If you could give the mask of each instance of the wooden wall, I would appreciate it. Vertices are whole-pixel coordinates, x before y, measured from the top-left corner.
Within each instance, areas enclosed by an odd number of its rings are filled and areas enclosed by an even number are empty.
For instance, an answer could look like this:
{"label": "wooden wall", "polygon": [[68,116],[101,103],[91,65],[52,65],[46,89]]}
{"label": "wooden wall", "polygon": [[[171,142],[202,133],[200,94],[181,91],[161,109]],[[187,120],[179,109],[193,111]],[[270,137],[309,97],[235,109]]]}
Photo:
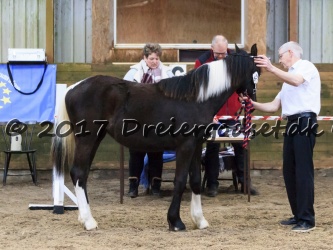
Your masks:
{"label": "wooden wall", "polygon": [[[130,62],[136,58],[135,50],[127,49],[114,50],[114,0],[22,0],[16,1],[0,0],[0,62],[7,62],[7,48],[46,48],[49,63],[107,63],[119,61]],[[317,63],[333,63],[333,55],[331,43],[333,38],[333,15],[329,15],[333,7],[333,0],[290,0],[286,1],[272,0],[245,0],[245,49],[249,49],[253,43],[257,43],[260,54],[268,54],[276,63],[277,48],[283,43],[291,39],[297,40],[304,49],[304,58]],[[146,37],[145,43],[149,40],[154,41],[155,37],[146,36],[141,24],[148,21],[157,21],[153,29],[161,30],[158,42],[166,40],[175,42],[210,42],[211,34],[222,33],[226,34],[231,43],[240,38],[232,36],[238,32],[230,32],[230,30],[237,29],[237,14],[232,14],[240,3],[232,0],[216,1],[208,1],[202,9],[198,11],[201,1],[165,1],[155,0],[155,5],[158,16],[146,11],[137,15],[134,7],[132,15],[118,17],[131,24],[119,22],[119,38],[129,43],[138,36]],[[176,14],[181,13],[181,18],[166,21],[166,8]],[[178,49],[165,51],[166,56],[171,53],[170,58],[178,59]],[[216,21],[220,16],[230,21],[216,25]],[[137,1],[126,0],[119,3],[132,3]]]}
{"label": "wooden wall", "polygon": [[266,34],[267,24],[266,11],[267,13],[266,6],[266,0],[247,0],[245,6],[245,32],[246,30],[245,37],[245,50],[250,50],[252,44],[257,43],[257,46],[259,54],[266,54]]}
{"label": "wooden wall", "polygon": [[92,1],[92,58],[92,62],[98,63],[111,62],[111,50],[113,46],[113,17],[114,19],[113,10],[114,6],[113,5],[113,0],[106,0],[102,1]]}
{"label": "wooden wall", "polygon": [[[282,147],[283,139],[281,130],[277,139],[273,136],[265,137],[261,135],[251,141],[251,169],[281,169],[282,165]],[[104,65],[96,64],[58,64],[57,83],[65,83],[69,85],[90,76],[99,74],[116,76],[122,78],[129,69],[129,65],[120,65],[108,64]],[[333,134],[331,130],[333,123],[332,121],[319,121],[319,130],[323,130],[324,134],[317,138],[314,155],[315,168],[328,168],[333,167],[333,149],[332,144],[333,138]],[[106,137],[100,146],[93,164],[92,169],[115,169],[119,168],[119,146],[111,137]],[[321,76],[322,83],[321,100],[322,105],[320,115],[323,116],[333,116],[332,106],[333,106],[333,64],[316,64]],[[258,84],[258,101],[263,102],[271,101],[276,95],[281,88],[282,82],[271,74],[263,73]],[[48,170],[52,169],[49,155],[50,147],[50,139],[46,138],[40,139],[34,136],[33,144],[37,149],[37,166],[38,170]],[[23,169],[27,161],[23,156],[18,159],[13,158],[11,169]],[[253,121],[258,129],[265,121]],[[4,155],[0,153],[0,162],[4,162]],[[254,115],[269,115],[255,111]],[[188,64],[187,69],[189,70],[193,68],[193,64]],[[275,125],[275,121],[268,122],[271,126]],[[41,128],[36,125],[36,134]],[[3,145],[2,136],[0,136],[0,145]],[[280,110],[276,114],[270,114],[280,116]],[[282,121],[282,125],[285,125],[285,121]],[[127,149],[125,152],[127,158]]]}
{"label": "wooden wall", "polygon": [[333,15],[331,14],[333,9],[333,1],[329,0],[299,0],[298,3],[299,8],[298,11],[298,31],[299,29],[298,37],[298,41],[301,45],[303,49],[304,53],[304,58],[308,59],[315,63],[325,62],[326,63],[333,63],[333,50],[332,46],[333,36]]}
{"label": "wooden wall", "polygon": [[[79,63],[92,62],[92,5],[92,0],[81,1],[63,0],[53,0],[54,2],[53,10],[54,20],[54,62],[70,63],[75,62]],[[100,13],[105,13],[104,11]]]}
{"label": "wooden wall", "polygon": [[266,48],[267,50],[266,55],[271,58],[271,62],[278,62],[278,50],[282,44],[288,41],[288,1],[272,0],[267,0],[267,10],[266,8],[267,13],[266,34]]}
{"label": "wooden wall", "polygon": [[210,44],[213,36],[221,33],[225,35],[231,43],[241,43],[241,0],[235,0],[212,1],[190,0],[167,0],[169,1],[159,0],[142,2],[142,4],[131,0],[118,1],[117,10],[117,42],[131,44],[143,44],[147,42],[152,42],[178,44],[178,43],[189,44],[195,43],[204,44]]}

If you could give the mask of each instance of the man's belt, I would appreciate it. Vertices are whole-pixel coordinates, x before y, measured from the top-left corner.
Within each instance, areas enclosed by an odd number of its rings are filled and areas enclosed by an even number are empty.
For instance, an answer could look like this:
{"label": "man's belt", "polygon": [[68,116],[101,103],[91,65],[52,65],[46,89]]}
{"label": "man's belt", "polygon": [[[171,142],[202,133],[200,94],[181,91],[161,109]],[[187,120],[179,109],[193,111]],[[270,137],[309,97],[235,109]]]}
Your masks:
{"label": "man's belt", "polygon": [[309,117],[314,118],[318,117],[317,116],[316,113],[312,112],[301,112],[303,113],[293,114],[295,115],[286,116],[286,119],[288,122],[296,120],[299,118],[305,118],[303,117],[311,118]]}

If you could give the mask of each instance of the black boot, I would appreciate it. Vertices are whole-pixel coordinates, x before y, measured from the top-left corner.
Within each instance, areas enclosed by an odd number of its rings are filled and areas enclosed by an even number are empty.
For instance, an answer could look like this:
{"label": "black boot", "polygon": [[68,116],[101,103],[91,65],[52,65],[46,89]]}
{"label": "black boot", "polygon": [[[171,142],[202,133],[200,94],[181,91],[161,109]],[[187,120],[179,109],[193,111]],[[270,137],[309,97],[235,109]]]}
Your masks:
{"label": "black boot", "polygon": [[153,177],[151,183],[151,194],[155,196],[160,196],[160,191],[161,183],[162,179],[158,177]]}
{"label": "black boot", "polygon": [[128,195],[132,198],[136,198],[138,195],[138,190],[139,182],[137,177],[129,177],[129,190]]}
{"label": "black boot", "polygon": [[216,185],[209,185],[211,186],[207,186],[206,191],[206,195],[209,197],[215,197],[218,193],[218,186]]}

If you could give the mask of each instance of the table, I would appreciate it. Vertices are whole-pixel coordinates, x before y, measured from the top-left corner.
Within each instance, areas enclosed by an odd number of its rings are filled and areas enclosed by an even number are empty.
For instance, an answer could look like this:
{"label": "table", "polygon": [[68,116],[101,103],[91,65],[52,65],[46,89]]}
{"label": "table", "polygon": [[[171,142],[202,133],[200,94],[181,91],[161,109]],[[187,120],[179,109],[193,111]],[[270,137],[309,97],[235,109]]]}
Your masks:
{"label": "table", "polygon": [[[250,143],[248,143],[247,148],[244,149],[244,194],[248,194],[248,202],[250,202],[250,188],[251,184],[250,175]],[[124,188],[124,148],[121,144],[120,147],[120,160],[119,158],[120,164],[120,203],[123,204]],[[215,137],[215,138],[207,140],[207,141],[219,143],[243,143],[243,138],[241,137]]]}
{"label": "table", "polygon": [[[250,172],[250,143],[248,143],[247,148],[243,148],[244,152],[244,194],[247,194],[248,196],[248,202],[250,202],[250,194],[251,196],[250,189],[251,185]],[[243,137],[216,137],[214,138],[206,140],[209,142],[224,143],[239,143],[243,144]]]}

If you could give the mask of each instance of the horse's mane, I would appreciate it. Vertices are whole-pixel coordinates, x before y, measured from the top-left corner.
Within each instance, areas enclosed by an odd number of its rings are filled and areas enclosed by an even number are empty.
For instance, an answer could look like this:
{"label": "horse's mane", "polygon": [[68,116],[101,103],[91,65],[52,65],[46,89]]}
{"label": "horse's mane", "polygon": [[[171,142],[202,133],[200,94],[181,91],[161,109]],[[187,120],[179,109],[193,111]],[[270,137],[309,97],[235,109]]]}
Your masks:
{"label": "horse's mane", "polygon": [[180,76],[176,76],[171,78],[163,79],[157,84],[159,88],[163,91],[165,95],[171,98],[176,99],[191,101],[195,100],[198,95],[199,89],[201,85],[208,86],[209,77],[208,73],[209,67],[206,63],[200,67],[196,69],[190,70],[187,74]]}
{"label": "horse's mane", "polygon": [[230,54],[230,56],[227,56],[225,60],[227,64],[227,71],[229,76],[230,74],[231,81],[231,85],[234,86],[238,83],[245,79],[244,78],[244,77],[249,78],[251,78],[251,74],[255,71],[258,71],[259,76],[260,74],[260,68],[255,67],[253,56],[252,56],[245,51],[243,50],[239,50],[235,53]]}
{"label": "horse's mane", "polygon": [[241,50],[236,53],[227,56],[224,60],[214,61],[213,62],[201,65],[199,68],[189,71],[186,75],[163,79],[157,84],[159,89],[167,96],[171,98],[190,101],[204,101],[213,96],[216,96],[232,87],[244,80],[244,76],[249,72],[249,60],[253,60],[246,51]]}

